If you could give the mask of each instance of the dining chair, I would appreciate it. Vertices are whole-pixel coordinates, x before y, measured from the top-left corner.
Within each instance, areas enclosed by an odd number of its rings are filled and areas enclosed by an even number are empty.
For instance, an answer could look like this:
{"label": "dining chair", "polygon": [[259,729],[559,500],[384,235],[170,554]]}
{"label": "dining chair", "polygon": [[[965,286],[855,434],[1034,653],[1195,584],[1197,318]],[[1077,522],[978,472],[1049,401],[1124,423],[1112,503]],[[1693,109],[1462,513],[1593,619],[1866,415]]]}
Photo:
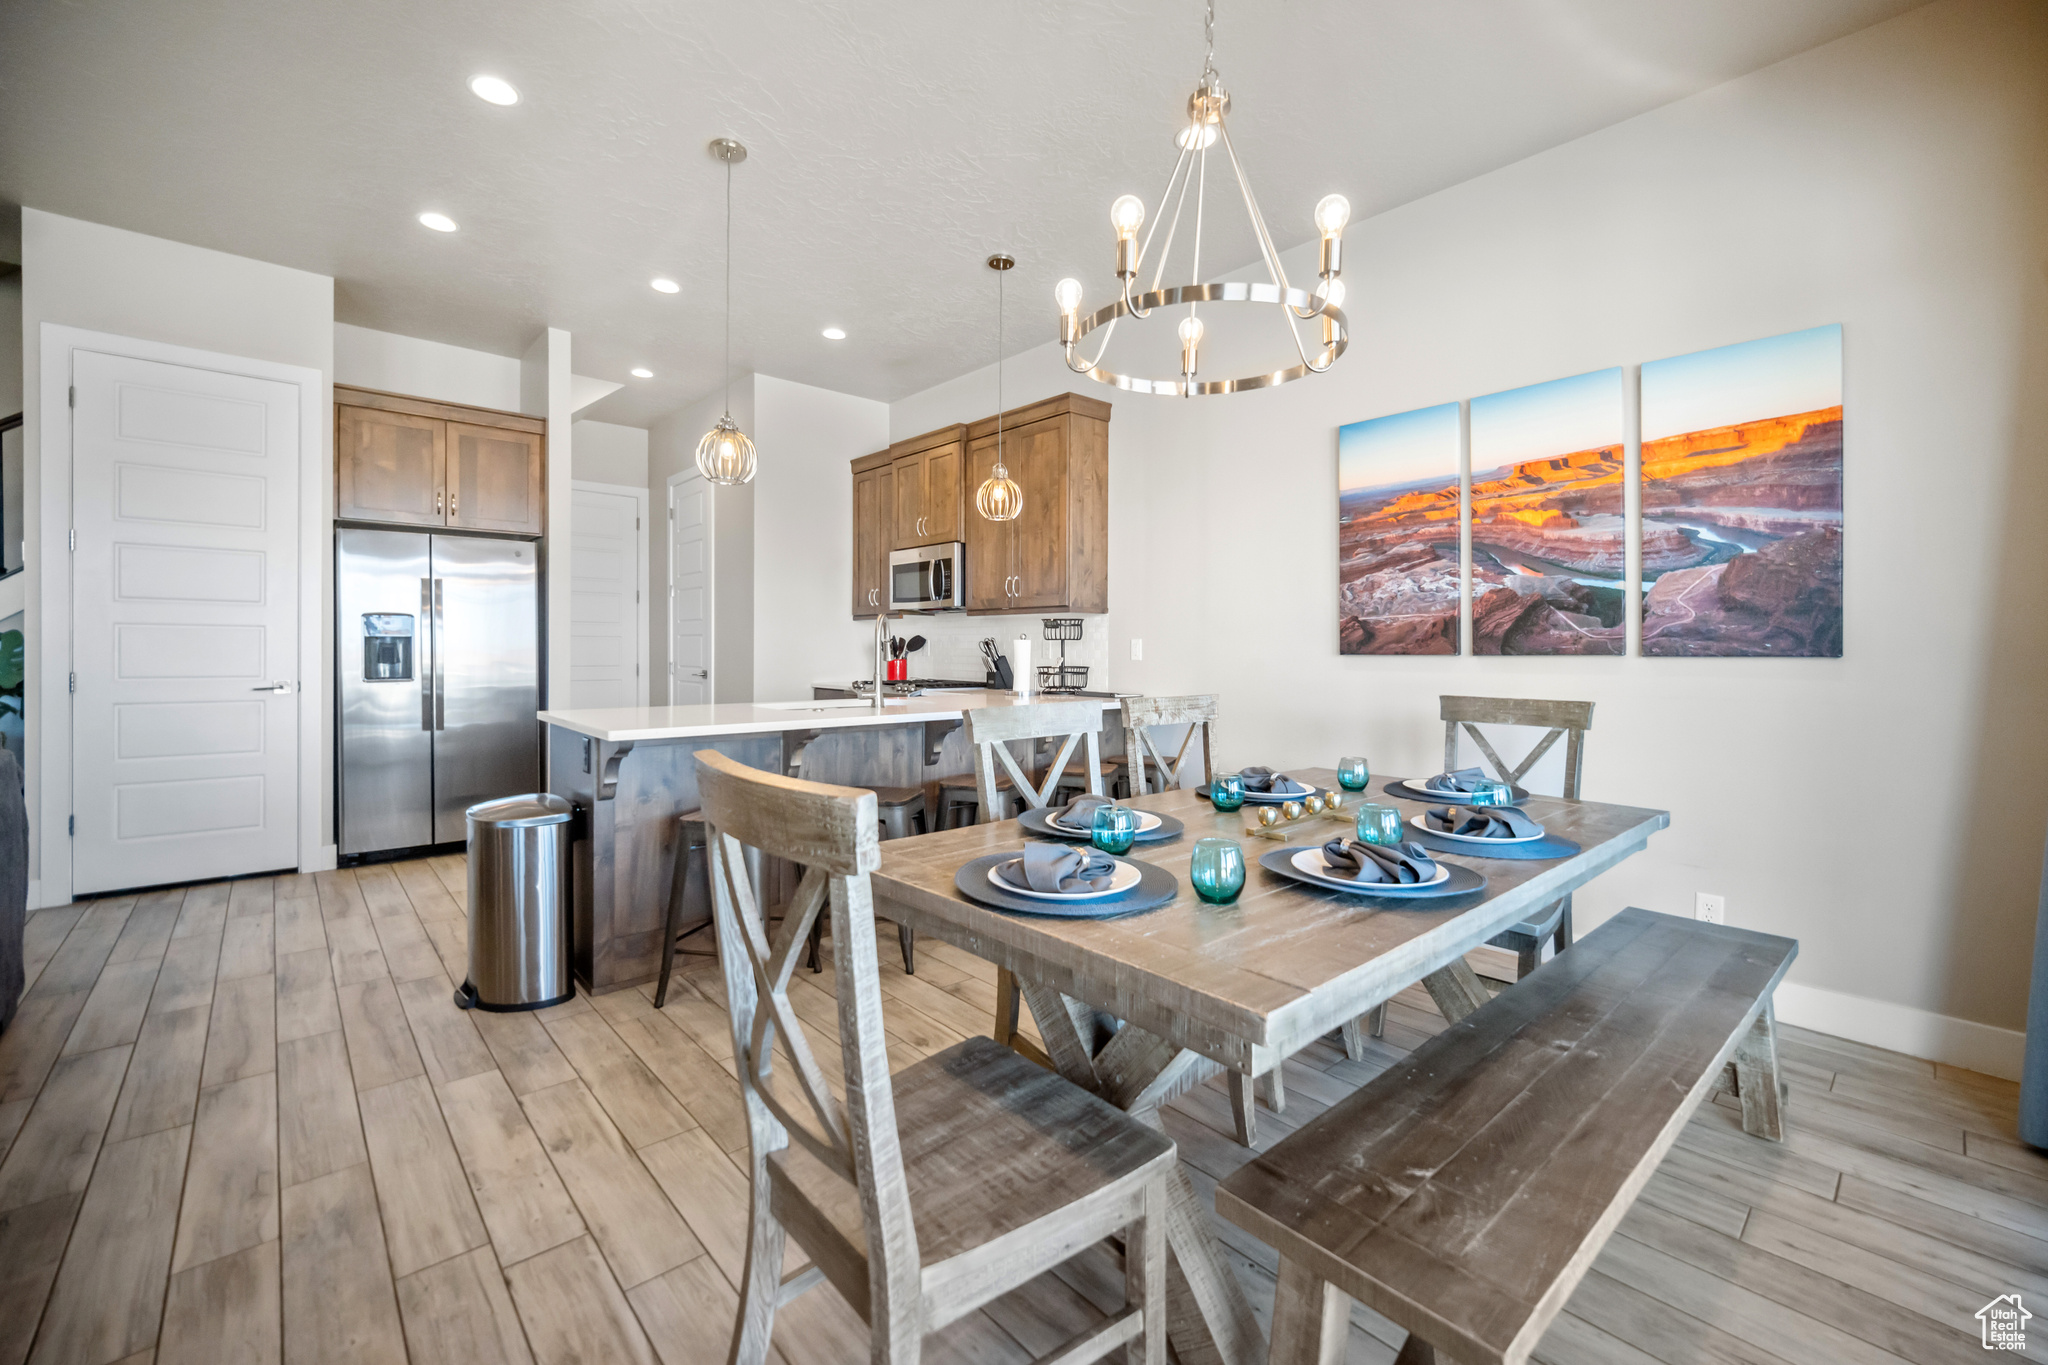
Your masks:
{"label": "dining chair", "polygon": [[[749,1230],[730,1365],[765,1365],[777,1309],[825,1280],[870,1324],[870,1360],[885,1365],[918,1362],[923,1338],[1112,1235],[1124,1240],[1124,1309],[1075,1335],[1043,1360],[1093,1362],[1129,1345],[1129,1360],[1164,1365],[1166,1335],[1166,1200],[1178,1155],[1170,1138],[986,1038],[970,1038],[891,1075],[886,1052],[870,874],[881,861],[873,794],[754,770],[710,749],[695,755],[709,839],[718,942],[750,1150]],[[829,904],[845,1100],[827,1082],[787,994],[796,959],[815,919]],[[804,869],[788,915],[771,942],[759,913],[743,854],[752,846]],[[809,1256],[810,1265],[785,1278],[782,1265],[789,1237]]]}
{"label": "dining chair", "polygon": [[[1008,795],[1019,795],[1028,808],[1041,809],[1051,804],[1077,746],[1085,749],[1081,774],[1089,794],[1103,795],[1100,755],[1101,706],[1095,701],[1060,701],[967,711],[967,733],[973,751],[978,805],[977,823],[994,823],[1006,818],[1003,800]],[[1007,969],[998,968],[993,1039],[1004,1047],[1019,1048],[1020,983]],[[1042,778],[1029,777],[1008,749],[1011,742],[1059,741],[1057,756],[1044,768]],[[1023,1051],[1037,1053],[1025,1043]]]}
{"label": "dining chair", "polygon": [[[1151,780],[1156,773],[1161,791],[1182,786],[1189,746],[1200,733],[1204,782],[1214,780],[1214,728],[1217,717],[1217,700],[1212,694],[1171,697],[1133,697],[1122,700],[1122,716],[1132,795],[1145,795],[1152,789]],[[1150,730],[1163,726],[1187,726],[1174,757],[1169,761]]]}
{"label": "dining chair", "polygon": [[[1571,800],[1579,799],[1585,735],[1590,728],[1594,703],[1585,701],[1493,698],[1440,695],[1440,717],[1445,723],[1444,771],[1458,767],[1461,732],[1473,741],[1485,763],[1500,780],[1516,786],[1563,737],[1566,741],[1562,795]],[[1517,954],[1516,981],[1528,975],[1540,965],[1542,945],[1548,939],[1558,953],[1572,945],[1572,899],[1569,894],[1487,941],[1489,946],[1510,950]],[[1549,728],[1517,765],[1509,765],[1478,727],[1483,724]],[[1341,1027],[1340,1034],[1348,1058],[1362,1060],[1365,1036],[1383,1036],[1386,1006],[1382,1005]]]}

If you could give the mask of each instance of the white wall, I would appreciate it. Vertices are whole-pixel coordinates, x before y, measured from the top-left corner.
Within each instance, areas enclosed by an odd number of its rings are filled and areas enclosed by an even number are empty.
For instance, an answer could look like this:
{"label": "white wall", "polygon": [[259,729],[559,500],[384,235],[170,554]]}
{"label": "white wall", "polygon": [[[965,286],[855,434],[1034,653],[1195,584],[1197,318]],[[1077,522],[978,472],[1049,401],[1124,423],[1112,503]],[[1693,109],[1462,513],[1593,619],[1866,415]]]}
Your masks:
{"label": "white wall", "polygon": [[[889,445],[887,404],[758,374],[754,380],[758,467],[754,482],[757,528],[754,559],[755,697],[762,700],[804,699],[820,676],[869,676],[873,632],[870,625],[850,621],[851,526],[849,461]],[[828,643],[847,635],[850,626],[862,649],[836,671],[838,657]]]}
{"label": "white wall", "polygon": [[[1012,403],[1074,388],[1116,400],[1110,427],[1112,643],[1119,685],[1151,692],[1218,691],[1229,763],[1305,764],[1362,748],[1381,772],[1429,773],[1440,763],[1439,693],[1580,697],[1598,702],[1585,772],[1589,798],[1670,809],[1671,828],[1576,899],[1585,928],[1629,903],[1689,915],[1696,890],[1725,893],[1731,923],[1798,937],[1803,949],[1780,1001],[1784,1016],[1927,1055],[2016,1075],[2048,795],[2048,733],[2038,722],[2048,611],[2033,562],[2048,513],[2048,281],[2041,228],[2048,219],[2048,8],[2021,0],[1946,0],[1352,227],[1346,274],[1359,338],[1331,376],[1225,399],[1187,401],[1113,394],[1065,372],[1052,345],[1011,362]],[[1639,362],[1835,321],[1845,326],[1847,653],[1840,661],[1340,657],[1336,643],[1335,435],[1338,424],[1614,365]],[[897,438],[989,410],[986,370],[892,405]],[[1299,554],[1264,562],[1239,543],[1246,533]],[[844,566],[819,595],[844,600]],[[1145,639],[1145,661],[1127,661],[1130,636]]]}
{"label": "white wall", "polygon": [[0,266],[5,275],[0,277],[0,417],[9,416],[22,410],[23,381],[21,312],[22,308],[22,278],[18,270]]}
{"label": "white wall", "polygon": [[[45,322],[317,370],[322,378],[319,404],[330,406],[334,340],[331,278],[24,208],[21,336],[27,441],[26,500],[31,507],[61,507],[68,490],[44,483],[44,466],[63,470],[69,451],[43,449],[40,339]],[[68,574],[44,584],[44,518],[27,518],[27,710],[32,721],[26,744],[35,904],[68,900],[68,763],[45,774],[44,753],[69,754],[68,708],[61,705],[69,648],[43,648],[45,633],[67,631],[63,594],[45,602],[46,587],[68,588]],[[331,556],[310,546],[319,569],[319,668],[299,681],[310,702],[300,713],[319,716],[318,847],[302,851],[305,867],[332,866],[332,709],[330,704],[332,584]],[[332,519],[331,433],[303,453],[301,487],[312,519],[323,525]],[[330,433],[331,423],[322,418],[316,429]]]}
{"label": "white wall", "polygon": [[[715,700],[721,702],[754,700],[755,604],[755,484],[714,489],[714,606],[713,639]],[[649,605],[651,700],[665,705],[667,694],[667,479],[694,466],[696,446],[727,408],[723,392],[713,394],[657,422],[649,431],[649,484],[655,525],[650,541],[650,582]],[[730,414],[766,458],[755,425],[755,375],[735,378],[730,397]]]}
{"label": "white wall", "polygon": [[579,420],[572,424],[577,480],[644,488],[648,486],[649,466],[649,435],[648,430],[589,420]]}
{"label": "white wall", "polygon": [[521,360],[443,343],[340,323],[334,325],[334,382],[391,393],[510,412],[522,411]]}
{"label": "white wall", "polygon": [[554,551],[567,549],[574,478],[573,387],[570,332],[548,327],[538,336],[521,359],[520,410],[547,420],[545,500],[546,504],[547,560],[543,629],[542,706],[557,705],[568,693],[571,670],[571,579],[565,555]]}

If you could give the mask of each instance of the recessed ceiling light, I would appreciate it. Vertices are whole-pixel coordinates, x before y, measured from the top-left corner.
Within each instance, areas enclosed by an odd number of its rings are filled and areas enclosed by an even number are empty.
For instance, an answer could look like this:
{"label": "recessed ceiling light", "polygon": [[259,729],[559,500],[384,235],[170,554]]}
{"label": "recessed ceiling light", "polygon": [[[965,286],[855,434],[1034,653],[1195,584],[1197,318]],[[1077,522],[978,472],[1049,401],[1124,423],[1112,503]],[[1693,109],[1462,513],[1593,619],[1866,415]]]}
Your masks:
{"label": "recessed ceiling light", "polygon": [[680,285],[673,280],[665,277],[658,277],[649,282],[651,287],[658,292],[666,294],[674,294],[679,292]]}
{"label": "recessed ceiling light", "polygon": [[451,233],[457,230],[457,222],[443,214],[431,211],[422,213],[418,217],[418,221],[423,225],[438,232]]}
{"label": "recessed ceiling light", "polygon": [[653,377],[653,372],[647,368],[641,367],[635,367],[629,372],[633,377],[643,379],[648,379]]}
{"label": "recessed ceiling light", "polygon": [[822,330],[822,336],[827,339],[836,341],[846,339],[847,333],[840,327],[828,327]]}
{"label": "recessed ceiling light", "polygon": [[476,96],[494,105],[507,106],[516,104],[521,96],[509,82],[493,75],[476,75],[469,83],[469,87]]}

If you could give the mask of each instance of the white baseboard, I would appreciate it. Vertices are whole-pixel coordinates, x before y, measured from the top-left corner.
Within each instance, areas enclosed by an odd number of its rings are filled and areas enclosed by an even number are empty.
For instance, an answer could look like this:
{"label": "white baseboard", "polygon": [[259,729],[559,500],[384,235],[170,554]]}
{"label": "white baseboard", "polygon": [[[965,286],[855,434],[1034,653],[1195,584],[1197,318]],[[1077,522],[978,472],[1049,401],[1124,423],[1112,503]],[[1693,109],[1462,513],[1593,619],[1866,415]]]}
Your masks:
{"label": "white baseboard", "polygon": [[1776,1015],[1781,1022],[1869,1045],[2010,1080],[2020,1079],[2025,1049],[2025,1033],[1891,1003],[1786,981],[1779,984],[1775,997]]}

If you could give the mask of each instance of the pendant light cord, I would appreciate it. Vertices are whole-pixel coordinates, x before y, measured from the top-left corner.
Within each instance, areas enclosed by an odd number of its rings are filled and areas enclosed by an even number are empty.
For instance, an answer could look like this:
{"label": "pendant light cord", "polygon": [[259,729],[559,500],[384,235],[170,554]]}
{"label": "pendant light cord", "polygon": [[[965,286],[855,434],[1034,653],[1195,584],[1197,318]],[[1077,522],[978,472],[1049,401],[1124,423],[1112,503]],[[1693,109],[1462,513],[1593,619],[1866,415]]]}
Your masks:
{"label": "pendant light cord", "polygon": [[731,311],[731,211],[732,207],[731,182],[732,161],[729,155],[724,158],[727,173],[725,229],[725,303],[724,336],[724,416],[730,420],[730,333]]}
{"label": "pendant light cord", "polygon": [[1003,453],[1003,422],[1004,400],[1003,373],[1004,351],[1003,325],[1004,277],[1007,271],[997,270],[998,284],[998,445],[996,462],[998,469],[1004,468]]}

